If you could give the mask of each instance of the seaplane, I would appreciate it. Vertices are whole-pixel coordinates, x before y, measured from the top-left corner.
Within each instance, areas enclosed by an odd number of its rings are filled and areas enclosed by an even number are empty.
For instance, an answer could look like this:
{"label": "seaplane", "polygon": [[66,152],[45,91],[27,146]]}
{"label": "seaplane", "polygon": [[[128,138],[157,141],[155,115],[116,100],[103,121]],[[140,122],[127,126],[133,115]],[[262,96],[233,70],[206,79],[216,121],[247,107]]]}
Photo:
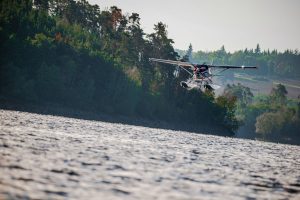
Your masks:
{"label": "seaplane", "polygon": [[[257,67],[255,66],[245,66],[223,65],[217,65],[202,63],[204,64],[196,64],[189,62],[178,60],[172,60],[153,58],[149,58],[150,63],[151,62],[155,62],[168,64],[173,65],[176,67],[174,72],[174,76],[178,78],[180,70],[182,70],[189,74],[189,78],[185,81],[181,81],[180,84],[183,88],[190,90],[193,89],[197,89],[203,91],[209,90],[210,91],[216,90],[220,88],[221,88],[221,86],[214,84],[212,78],[216,76],[220,76],[221,73],[229,69],[257,69]],[[214,69],[215,73],[212,73],[212,69]]]}

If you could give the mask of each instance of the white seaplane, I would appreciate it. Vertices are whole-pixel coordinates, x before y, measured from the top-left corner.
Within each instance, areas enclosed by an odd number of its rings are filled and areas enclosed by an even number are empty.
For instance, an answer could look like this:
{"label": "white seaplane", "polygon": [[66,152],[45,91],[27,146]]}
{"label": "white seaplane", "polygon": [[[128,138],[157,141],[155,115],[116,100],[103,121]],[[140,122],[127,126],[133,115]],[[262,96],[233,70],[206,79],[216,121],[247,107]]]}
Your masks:
{"label": "white seaplane", "polygon": [[[188,73],[191,76],[185,81],[181,81],[180,84],[183,87],[189,90],[192,89],[198,89],[202,91],[205,90],[215,90],[220,88],[221,86],[213,84],[213,82],[212,78],[229,69],[257,69],[257,67],[255,66],[244,66],[222,65],[217,65],[202,63],[204,64],[195,64],[188,62],[172,60],[161,59],[153,58],[149,58],[149,61],[154,62],[164,63],[173,65],[177,66],[174,72],[174,75],[178,77],[180,69],[181,69]],[[211,70],[212,68],[217,69],[217,73],[213,74]]]}

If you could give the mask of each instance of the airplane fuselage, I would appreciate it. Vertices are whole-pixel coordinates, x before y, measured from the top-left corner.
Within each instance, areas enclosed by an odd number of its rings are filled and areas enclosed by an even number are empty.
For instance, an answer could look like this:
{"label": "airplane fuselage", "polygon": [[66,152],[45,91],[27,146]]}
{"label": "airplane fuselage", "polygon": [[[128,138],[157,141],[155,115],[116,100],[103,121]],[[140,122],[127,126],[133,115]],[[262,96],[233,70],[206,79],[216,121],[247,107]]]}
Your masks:
{"label": "airplane fuselage", "polygon": [[194,79],[196,79],[194,80],[199,79],[203,81],[203,79],[210,79],[211,75],[212,76],[209,69],[207,65],[194,65],[193,76]]}

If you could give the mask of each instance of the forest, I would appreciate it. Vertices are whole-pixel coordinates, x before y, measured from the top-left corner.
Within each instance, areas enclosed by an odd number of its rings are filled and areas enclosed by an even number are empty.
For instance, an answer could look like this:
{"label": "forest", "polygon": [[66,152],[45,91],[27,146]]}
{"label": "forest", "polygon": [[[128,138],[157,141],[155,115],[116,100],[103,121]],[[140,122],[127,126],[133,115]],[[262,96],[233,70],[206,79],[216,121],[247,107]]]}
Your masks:
{"label": "forest", "polygon": [[[233,135],[243,122],[236,113],[239,100],[235,95],[224,94],[217,96],[212,92],[188,91],[180,87],[179,83],[184,75],[177,78],[173,76],[174,69],[168,66],[149,63],[149,58],[154,57],[168,59],[180,59],[180,52],[175,50],[173,46],[174,42],[168,35],[166,24],[159,22],[154,25],[154,33],[146,34],[141,27],[139,13],[124,14],[120,8],[114,6],[107,10],[101,10],[98,5],[91,5],[85,0],[1,0],[0,8],[0,102],[9,102],[23,106],[30,104],[38,106],[41,110],[46,107],[56,106],[63,110],[67,108],[80,112],[95,113],[101,113],[113,116],[124,116],[134,119],[154,120],[172,124],[178,128],[187,128],[193,127],[194,131],[213,134]],[[275,76],[299,77],[299,52],[289,50],[283,53],[272,51],[261,51],[259,45],[257,49],[240,51],[228,54],[223,46],[219,51],[211,52],[198,52],[193,57],[198,57],[202,60],[212,60],[219,64],[258,64],[262,67],[261,74]],[[222,130],[218,134],[216,130]]]}
{"label": "forest", "polygon": [[189,55],[188,58],[191,62],[200,63],[204,62],[209,63],[220,64],[224,65],[228,64],[233,65],[257,66],[259,70],[253,71],[252,70],[244,71],[243,73],[253,74],[270,78],[274,77],[279,79],[286,78],[299,80],[300,74],[300,53],[298,49],[294,50],[287,49],[283,52],[279,52],[275,49],[271,50],[261,50],[260,44],[257,44],[255,49],[247,49],[236,51],[232,53],[227,51],[226,50],[224,44],[219,50],[213,51],[201,51],[193,52],[192,44],[190,44],[187,50],[176,50],[181,55]]}

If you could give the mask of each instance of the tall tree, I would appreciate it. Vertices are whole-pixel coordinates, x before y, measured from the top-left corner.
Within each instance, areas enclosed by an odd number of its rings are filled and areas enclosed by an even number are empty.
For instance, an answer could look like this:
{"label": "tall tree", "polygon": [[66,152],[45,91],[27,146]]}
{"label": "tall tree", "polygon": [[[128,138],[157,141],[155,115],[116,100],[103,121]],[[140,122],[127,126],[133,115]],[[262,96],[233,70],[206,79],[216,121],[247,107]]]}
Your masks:
{"label": "tall tree", "polygon": [[185,61],[192,62],[192,56],[193,50],[191,42],[186,53],[183,57],[184,62]]}
{"label": "tall tree", "polygon": [[261,49],[259,44],[257,44],[255,51],[256,54],[260,54],[261,53]]}
{"label": "tall tree", "polygon": [[279,84],[274,88],[272,88],[270,96],[272,103],[281,105],[285,105],[286,103],[287,98],[286,96],[288,92],[287,91],[284,85],[280,84]]}

